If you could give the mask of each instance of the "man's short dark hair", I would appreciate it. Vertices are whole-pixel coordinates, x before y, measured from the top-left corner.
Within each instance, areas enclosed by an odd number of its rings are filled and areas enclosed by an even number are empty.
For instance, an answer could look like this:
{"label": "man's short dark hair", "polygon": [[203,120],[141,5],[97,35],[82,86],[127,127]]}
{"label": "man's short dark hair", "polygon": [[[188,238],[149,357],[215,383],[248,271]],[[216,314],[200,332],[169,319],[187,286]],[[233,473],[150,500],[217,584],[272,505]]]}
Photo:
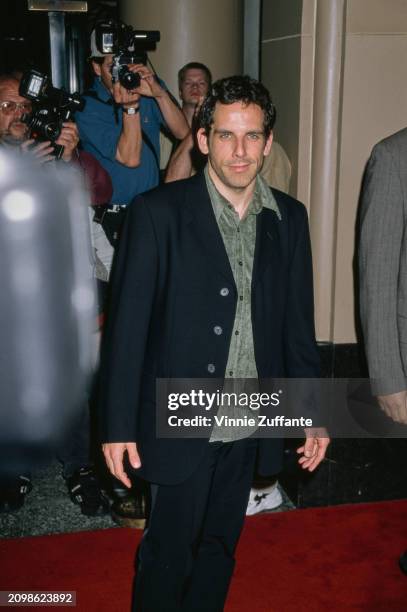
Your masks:
{"label": "man's short dark hair", "polygon": [[248,76],[240,76],[238,75],[220,79],[213,84],[212,89],[208,94],[201,107],[198,118],[198,126],[205,130],[206,135],[209,135],[210,129],[213,123],[213,119],[216,103],[227,105],[237,102],[241,102],[245,105],[254,104],[258,105],[263,111],[264,115],[264,133],[267,139],[275,123],[276,114],[276,110],[273,104],[268,90],[258,81]]}
{"label": "man's short dark hair", "polygon": [[180,69],[178,73],[178,84],[180,88],[184,80],[185,80],[186,72],[191,69],[200,70],[204,72],[209,88],[212,82],[212,77],[211,73],[209,69],[205,64],[198,62],[189,62]]}

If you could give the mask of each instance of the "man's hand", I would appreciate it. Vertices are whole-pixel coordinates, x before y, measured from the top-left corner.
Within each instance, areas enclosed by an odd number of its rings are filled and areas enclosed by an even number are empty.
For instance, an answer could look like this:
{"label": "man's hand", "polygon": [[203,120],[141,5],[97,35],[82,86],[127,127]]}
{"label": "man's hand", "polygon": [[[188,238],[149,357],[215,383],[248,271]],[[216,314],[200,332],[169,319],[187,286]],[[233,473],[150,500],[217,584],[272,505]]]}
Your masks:
{"label": "man's hand", "polygon": [[307,469],[311,472],[315,470],[325,457],[326,451],[330,441],[327,431],[323,428],[305,428],[306,439],[305,444],[297,449],[297,453],[304,455],[299,459],[299,463],[303,469]]}
{"label": "man's hand", "polygon": [[196,122],[198,118],[199,112],[205,98],[205,96],[199,96],[194,111],[192,122],[192,126],[193,128],[197,128],[200,127],[196,125]]}
{"label": "man's hand", "polygon": [[139,87],[133,90],[140,95],[157,98],[166,94],[165,90],[160,84],[153,73],[143,64],[129,64],[129,70],[133,72],[137,72],[140,77],[140,83]]}
{"label": "man's hand", "polygon": [[380,407],[390,419],[398,423],[407,424],[407,390],[403,390],[403,391],[382,396],[376,396]]}
{"label": "man's hand", "polygon": [[138,454],[136,442],[128,442],[126,443],[105,443],[102,447],[104,456],[108,467],[111,473],[125,485],[126,487],[131,488],[132,485],[128,475],[124,472],[123,463],[124,454],[127,450],[129,461],[132,467],[136,469],[141,467],[141,462]]}
{"label": "man's hand", "polygon": [[140,96],[135,90],[129,90],[125,88],[118,82],[115,82],[112,87],[112,95],[116,103],[121,105],[128,106],[138,107]]}
{"label": "man's hand", "polygon": [[27,153],[27,152],[34,156],[40,163],[43,163],[54,160],[54,156],[52,154],[54,149],[50,141],[46,141],[38,143],[33,139],[27,139],[20,147],[22,152]]}
{"label": "man's hand", "polygon": [[64,122],[61,132],[58,138],[55,142],[58,145],[62,145],[64,149],[61,159],[67,162],[71,160],[73,152],[77,145],[79,141],[79,134],[78,129],[75,123],[71,121],[67,122]]}

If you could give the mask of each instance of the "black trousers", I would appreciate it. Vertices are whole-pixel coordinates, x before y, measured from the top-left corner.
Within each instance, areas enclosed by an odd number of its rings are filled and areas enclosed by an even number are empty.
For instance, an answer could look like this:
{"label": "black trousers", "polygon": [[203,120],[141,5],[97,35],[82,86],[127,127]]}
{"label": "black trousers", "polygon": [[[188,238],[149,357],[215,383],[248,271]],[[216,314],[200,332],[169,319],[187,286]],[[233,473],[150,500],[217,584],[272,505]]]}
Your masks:
{"label": "black trousers", "polygon": [[77,470],[83,467],[88,467],[93,463],[91,457],[91,433],[89,405],[84,397],[83,404],[71,428],[66,434],[60,444],[57,454],[58,458],[63,464],[63,474],[64,478],[69,478]]}
{"label": "black trousers", "polygon": [[149,522],[138,551],[138,565],[133,598],[133,612],[222,612],[234,566],[234,553],[243,525],[253,475],[257,444],[255,438],[226,443],[209,443],[204,458],[191,477],[181,484],[173,486],[152,485],[152,508]]}

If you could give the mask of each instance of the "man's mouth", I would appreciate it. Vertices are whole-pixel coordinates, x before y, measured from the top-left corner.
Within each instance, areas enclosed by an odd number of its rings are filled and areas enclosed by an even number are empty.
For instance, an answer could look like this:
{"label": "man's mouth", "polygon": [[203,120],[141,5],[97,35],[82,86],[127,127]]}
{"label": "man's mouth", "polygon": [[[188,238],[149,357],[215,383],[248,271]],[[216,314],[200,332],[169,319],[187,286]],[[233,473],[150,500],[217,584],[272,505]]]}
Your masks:
{"label": "man's mouth", "polygon": [[232,169],[233,171],[238,172],[242,172],[248,169],[250,165],[250,162],[242,162],[240,163],[228,164],[228,167]]}

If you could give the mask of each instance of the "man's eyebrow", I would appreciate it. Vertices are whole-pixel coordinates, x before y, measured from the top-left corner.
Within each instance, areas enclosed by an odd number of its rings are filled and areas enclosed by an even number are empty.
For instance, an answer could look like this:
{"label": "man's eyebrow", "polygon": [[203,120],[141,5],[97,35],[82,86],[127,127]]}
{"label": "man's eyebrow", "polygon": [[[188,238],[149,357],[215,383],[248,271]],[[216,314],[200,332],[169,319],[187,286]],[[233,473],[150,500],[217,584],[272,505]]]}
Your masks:
{"label": "man's eyebrow", "polygon": [[[212,131],[214,131],[214,133],[233,133],[231,129],[221,128],[216,128]],[[255,130],[249,130],[245,133],[248,134],[255,134],[262,135],[264,134],[264,130],[257,130],[253,129]]]}

